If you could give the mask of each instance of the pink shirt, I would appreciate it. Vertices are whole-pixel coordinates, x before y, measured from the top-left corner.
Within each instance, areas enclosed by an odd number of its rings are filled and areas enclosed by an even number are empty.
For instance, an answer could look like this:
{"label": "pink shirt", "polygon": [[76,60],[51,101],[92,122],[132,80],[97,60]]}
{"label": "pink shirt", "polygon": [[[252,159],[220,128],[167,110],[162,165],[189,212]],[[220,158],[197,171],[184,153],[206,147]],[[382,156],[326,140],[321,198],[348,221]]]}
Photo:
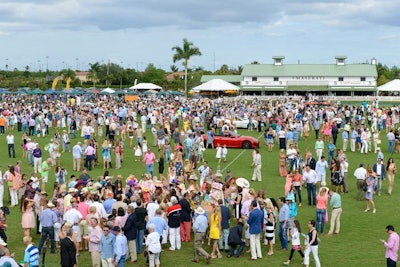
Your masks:
{"label": "pink shirt", "polygon": [[398,258],[399,240],[399,236],[396,232],[392,232],[389,236],[388,240],[384,244],[384,245],[386,248],[386,258],[389,258],[394,261],[397,262]]}
{"label": "pink shirt", "polygon": [[328,199],[326,196],[323,196],[317,195],[316,200],[316,208],[319,209],[327,209],[327,205]]}
{"label": "pink shirt", "polygon": [[82,215],[82,218],[85,219],[86,219],[86,217],[89,213],[89,204],[85,202],[80,202],[78,205],[78,209]]}
{"label": "pink shirt", "polygon": [[98,225],[91,231],[89,239],[89,252],[100,252],[100,242],[103,232],[100,226]]}
{"label": "pink shirt", "polygon": [[144,158],[145,164],[153,164],[155,159],[156,159],[155,156],[155,154],[151,152],[149,153],[145,153]]}

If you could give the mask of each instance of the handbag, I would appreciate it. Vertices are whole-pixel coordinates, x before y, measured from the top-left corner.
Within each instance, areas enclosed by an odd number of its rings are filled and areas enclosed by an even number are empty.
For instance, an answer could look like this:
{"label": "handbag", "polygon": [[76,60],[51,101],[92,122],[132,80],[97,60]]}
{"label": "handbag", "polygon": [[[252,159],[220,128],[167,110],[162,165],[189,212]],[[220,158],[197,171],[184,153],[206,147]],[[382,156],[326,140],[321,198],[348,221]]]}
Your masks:
{"label": "handbag", "polygon": [[368,188],[368,184],[367,184],[366,180],[364,180],[362,186],[362,190],[365,192],[367,192]]}

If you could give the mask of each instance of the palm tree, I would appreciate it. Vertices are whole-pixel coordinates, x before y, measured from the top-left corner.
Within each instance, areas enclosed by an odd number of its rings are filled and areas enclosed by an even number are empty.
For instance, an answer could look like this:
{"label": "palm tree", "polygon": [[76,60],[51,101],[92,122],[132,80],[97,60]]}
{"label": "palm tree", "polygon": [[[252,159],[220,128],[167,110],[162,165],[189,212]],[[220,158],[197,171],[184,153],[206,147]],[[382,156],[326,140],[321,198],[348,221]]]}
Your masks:
{"label": "palm tree", "polygon": [[201,52],[200,52],[199,48],[193,46],[193,43],[188,41],[185,37],[183,40],[183,47],[175,46],[171,49],[176,52],[175,53],[173,57],[173,62],[175,63],[176,61],[183,60],[183,64],[185,72],[185,81],[184,86],[185,94],[187,97],[187,72],[188,62],[190,58],[191,57],[197,55],[197,56],[201,56]]}

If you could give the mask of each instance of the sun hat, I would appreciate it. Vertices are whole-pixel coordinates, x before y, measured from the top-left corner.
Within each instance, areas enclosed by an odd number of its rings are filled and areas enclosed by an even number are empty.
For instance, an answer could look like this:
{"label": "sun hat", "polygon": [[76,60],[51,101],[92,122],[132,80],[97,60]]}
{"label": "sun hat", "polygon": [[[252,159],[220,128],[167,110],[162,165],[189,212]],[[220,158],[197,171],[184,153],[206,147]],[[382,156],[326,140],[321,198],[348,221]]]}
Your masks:
{"label": "sun hat", "polygon": [[241,187],[244,188],[249,188],[250,185],[247,179],[241,177],[241,178],[236,179],[236,185]]}
{"label": "sun hat", "polygon": [[56,206],[51,202],[50,201],[47,205],[48,208],[53,208]]}
{"label": "sun hat", "polygon": [[201,215],[205,213],[205,210],[200,206],[198,207],[194,210],[196,214]]}

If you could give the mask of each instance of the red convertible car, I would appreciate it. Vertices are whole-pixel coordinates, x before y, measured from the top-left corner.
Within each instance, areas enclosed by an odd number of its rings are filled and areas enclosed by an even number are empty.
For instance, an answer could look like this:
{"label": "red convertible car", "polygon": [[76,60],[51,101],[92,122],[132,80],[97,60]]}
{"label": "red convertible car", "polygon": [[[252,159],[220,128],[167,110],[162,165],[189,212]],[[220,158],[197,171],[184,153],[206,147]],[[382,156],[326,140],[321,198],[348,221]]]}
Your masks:
{"label": "red convertible car", "polygon": [[[242,148],[247,149],[259,147],[259,140],[251,136],[241,136],[233,132],[228,131],[220,135],[214,135],[213,144],[215,148],[219,143],[221,146],[226,145],[227,148]],[[203,134],[202,137],[205,143],[206,143],[207,138],[207,134]]]}

